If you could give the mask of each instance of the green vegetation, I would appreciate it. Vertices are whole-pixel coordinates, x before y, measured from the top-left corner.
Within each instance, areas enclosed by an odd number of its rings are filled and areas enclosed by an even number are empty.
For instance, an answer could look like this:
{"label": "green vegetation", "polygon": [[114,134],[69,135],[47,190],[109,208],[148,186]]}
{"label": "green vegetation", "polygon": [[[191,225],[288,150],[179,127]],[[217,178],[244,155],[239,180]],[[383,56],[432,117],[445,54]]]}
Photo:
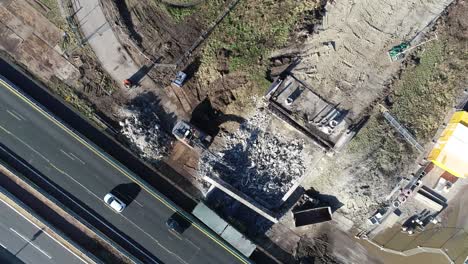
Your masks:
{"label": "green vegetation", "polygon": [[230,72],[237,72],[244,73],[252,82],[253,87],[249,90],[256,93],[263,91],[268,87],[265,81],[265,75],[268,62],[267,59],[270,52],[275,49],[285,46],[289,39],[290,34],[294,26],[306,11],[316,8],[317,3],[314,1],[297,1],[291,0],[281,1],[265,0],[267,1],[246,0],[240,2],[214,31],[205,45],[203,52],[200,79],[207,81],[217,79],[210,74],[216,74],[217,56],[221,50],[229,51],[228,66]]}
{"label": "green vegetation", "polygon": [[175,19],[177,22],[181,22],[187,17],[191,15],[197,11],[199,9],[195,7],[178,7],[169,5],[165,5],[165,8],[171,17]]}
{"label": "green vegetation", "polygon": [[367,156],[361,157],[372,162],[366,165],[371,169],[375,169],[377,171],[392,173],[398,166],[402,160],[413,160],[416,158],[417,152],[401,138],[399,134],[387,122],[381,115],[382,114],[376,112],[372,115],[365,128],[363,128],[355,138],[351,141],[347,150],[350,153],[360,155],[362,154]]}
{"label": "green vegetation", "polygon": [[[392,87],[393,91],[394,103],[390,110],[392,114],[414,134],[420,143],[424,144],[432,139],[463,88],[460,81],[466,78],[466,69],[468,65],[468,51],[462,48],[463,42],[452,39],[447,36],[439,36],[438,40],[427,43],[418,51],[414,53],[415,58],[414,63],[404,69],[400,79],[396,81]],[[396,166],[401,168],[401,164],[415,159],[418,153],[408,144],[403,141],[400,136],[382,117],[379,113],[374,113],[369,122],[349,145],[348,151],[352,153],[369,153],[373,160],[371,166],[381,169],[386,170]]]}
{"label": "green vegetation", "polygon": [[75,89],[68,86],[58,79],[53,77],[51,81],[48,85],[48,88],[56,95],[60,97],[86,117],[90,119],[94,118],[94,112],[93,108],[89,105],[85,99],[81,98],[81,96]]}
{"label": "green vegetation", "polygon": [[[447,61],[451,55],[447,54],[448,43],[444,40],[439,40],[428,43],[417,55],[420,64],[409,67],[395,87],[394,91],[395,103],[392,110],[396,117],[410,129],[419,140],[424,141],[430,140],[440,125],[447,112],[455,104],[455,98],[460,91],[458,85],[455,83],[461,73],[457,70],[446,67]],[[456,62],[457,66],[461,62]]]}
{"label": "green vegetation", "polygon": [[39,0],[41,1],[37,1],[39,6],[41,7],[45,7],[45,9],[38,11],[43,11],[44,16],[58,27],[62,29],[64,29],[65,26],[66,28],[66,22],[61,15],[57,0]]}

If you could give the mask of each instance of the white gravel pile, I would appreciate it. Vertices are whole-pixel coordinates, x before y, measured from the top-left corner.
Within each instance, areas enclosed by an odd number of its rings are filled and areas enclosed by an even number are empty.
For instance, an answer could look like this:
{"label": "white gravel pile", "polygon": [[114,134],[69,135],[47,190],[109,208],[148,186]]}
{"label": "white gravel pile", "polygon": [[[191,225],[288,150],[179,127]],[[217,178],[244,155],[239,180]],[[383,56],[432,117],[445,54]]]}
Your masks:
{"label": "white gravel pile", "polygon": [[130,143],[131,148],[135,150],[141,157],[151,162],[155,162],[160,160],[168,154],[168,146],[170,146],[172,140],[165,132],[160,129],[160,121],[156,114],[146,109],[133,108],[122,111],[123,121],[119,122],[121,128],[120,133],[125,136]]}
{"label": "white gravel pile", "polygon": [[259,111],[256,115],[249,119],[241,125],[239,130],[232,134],[223,133],[218,135],[224,139],[225,144],[221,149],[214,151],[218,158],[209,153],[205,153],[202,157],[199,166],[201,176],[219,177],[244,193],[261,203],[265,206],[271,208],[278,206],[284,194],[291,188],[295,181],[303,175],[305,171],[303,147],[303,142],[297,139],[291,140],[273,132],[265,132],[270,119],[269,113],[265,111]]}

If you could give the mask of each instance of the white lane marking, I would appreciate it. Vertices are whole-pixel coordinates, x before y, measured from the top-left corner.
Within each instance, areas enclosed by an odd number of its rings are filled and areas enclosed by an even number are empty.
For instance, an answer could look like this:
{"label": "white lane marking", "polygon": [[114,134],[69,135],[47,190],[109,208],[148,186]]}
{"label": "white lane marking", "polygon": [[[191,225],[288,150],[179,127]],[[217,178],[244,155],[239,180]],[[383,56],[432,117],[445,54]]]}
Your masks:
{"label": "white lane marking", "polygon": [[6,249],[6,246],[5,246],[1,243],[0,242],[0,246]]}
{"label": "white lane marking", "polygon": [[140,206],[141,207],[143,207],[143,205],[135,199],[135,200],[132,201],[134,202]]}
{"label": "white lane marking", "polygon": [[60,149],[59,148],[60,152],[61,152],[69,158],[74,161],[75,159],[66,152],[64,150]]}
{"label": "white lane marking", "polygon": [[166,198],[150,187],[149,188],[138,178],[129,171],[126,170],[120,163],[116,163],[112,160],[107,155],[97,148],[95,144],[89,142],[83,138],[73,130],[63,124],[63,122],[51,115],[48,111],[44,110],[44,106],[37,103],[27,97],[10,83],[0,75],[0,83],[13,94],[19,98],[29,106],[59,127],[99,157],[105,161],[128,178],[136,183],[156,199],[174,212],[178,212],[185,218],[190,221],[195,228],[220,246],[242,262],[245,263],[252,263],[239,253],[229,244],[219,239],[208,229],[206,229],[196,222],[192,216],[182,210],[178,209],[174,203]]}
{"label": "white lane marking", "polygon": [[59,149],[62,153],[72,160],[75,161],[75,159],[77,160],[84,165],[87,164],[71,152],[66,152],[65,150],[61,149]]}
{"label": "white lane marking", "polygon": [[132,221],[130,220],[122,214],[119,214],[130,223],[133,225],[142,232],[155,242],[156,244],[167,252],[172,255],[182,263],[184,263],[189,264],[185,260],[180,257],[177,253],[173,252],[167,248],[162,245],[159,241],[149,234],[136,224]]}
{"label": "white lane marking", "polygon": [[6,110],[9,114],[19,121],[22,121],[22,119],[11,111],[10,110]]}
{"label": "white lane marking", "polygon": [[100,199],[100,198],[73,178],[64,171],[60,169],[52,163],[43,155],[30,146],[25,142],[15,135],[0,125],[0,129],[4,130],[6,133],[10,135],[33,151],[39,156],[49,163],[50,166],[66,176],[82,187],[88,192],[97,198]]}
{"label": "white lane marking", "polygon": [[[0,200],[0,201],[27,221],[35,227],[40,230],[41,228],[25,216],[18,211],[13,207],[12,206],[1,199]],[[73,255],[80,260],[85,263],[87,263],[86,261],[79,256],[73,252],[68,248],[56,239],[46,232],[44,232],[47,236],[59,245],[66,249],[69,252]]]}
{"label": "white lane marking", "polygon": [[[42,157],[48,162],[50,166],[62,174],[66,176],[84,189],[90,194],[100,201],[102,200],[102,198],[98,196],[75,179],[67,173],[59,168],[48,160],[42,155],[39,155]],[[167,248],[162,245],[159,241],[142,229],[137,225],[124,216],[122,214],[121,216],[150,238],[151,239],[156,242],[156,244],[166,251],[170,254],[173,255],[181,261],[181,262],[186,263],[186,262],[175,253],[171,251]],[[17,138],[17,137],[1,126],[0,125],[0,129],[2,129],[14,137]],[[26,146],[26,143],[22,143],[25,144]],[[151,257],[148,258],[152,259]]]}
{"label": "white lane marking", "polygon": [[24,120],[26,120],[26,118],[14,110],[11,110],[11,112],[15,114],[17,116]]}
{"label": "white lane marking", "polygon": [[85,162],[81,160],[81,159],[71,152],[69,152],[69,154],[78,160],[84,165],[87,164]]}
{"label": "white lane marking", "polygon": [[0,129],[7,133],[30,149],[45,160],[50,163],[50,161],[44,156],[43,155],[28,144],[22,140],[14,134],[0,125]]}
{"label": "white lane marking", "polygon": [[[50,259],[52,259],[53,258],[49,255],[43,250],[33,242],[29,239],[21,234],[19,232],[12,228],[9,228],[9,229],[20,237],[29,244],[31,245],[39,251]],[[42,230],[39,231],[43,232]]]}
{"label": "white lane marking", "polygon": [[[149,259],[158,264],[159,262],[155,260],[150,256],[147,254],[134,244],[132,243],[119,233],[107,224],[98,218],[93,214],[83,207],[81,205],[64,193],[50,182],[50,181],[34,171],[28,164],[26,164],[20,160],[16,159],[16,157],[12,156],[9,152],[2,147],[0,145],[0,149],[6,153],[11,157],[17,161],[19,163],[28,168],[37,176],[42,180],[48,184],[62,195],[66,197],[77,206],[103,225],[127,243],[132,246]],[[85,261],[74,253],[69,250],[65,247],[66,249],[85,263],[87,262]],[[4,203],[17,212],[16,210],[3,201],[2,202]],[[64,246],[57,241],[60,245]]]}
{"label": "white lane marking", "polygon": [[[179,256],[178,255],[162,245],[158,240],[149,234],[136,224],[122,214],[118,214],[134,226],[139,230],[146,235],[152,240],[160,247],[164,250],[178,259],[179,259],[179,261],[183,263],[187,263]],[[100,202],[102,201],[102,198],[98,196],[91,191],[67,173],[64,171],[58,168],[54,165],[50,163],[55,169],[61,173],[69,178],[80,186],[93,196]]]}
{"label": "white lane marking", "polygon": [[170,233],[174,235],[176,237],[181,240],[183,240],[183,238],[175,231],[171,229],[169,229]]}
{"label": "white lane marking", "polygon": [[56,166],[52,163],[49,163],[49,165],[62,174],[66,176],[74,182],[80,186],[86,191],[93,196],[99,200],[102,200],[102,198],[98,196],[75,179],[67,173]]}

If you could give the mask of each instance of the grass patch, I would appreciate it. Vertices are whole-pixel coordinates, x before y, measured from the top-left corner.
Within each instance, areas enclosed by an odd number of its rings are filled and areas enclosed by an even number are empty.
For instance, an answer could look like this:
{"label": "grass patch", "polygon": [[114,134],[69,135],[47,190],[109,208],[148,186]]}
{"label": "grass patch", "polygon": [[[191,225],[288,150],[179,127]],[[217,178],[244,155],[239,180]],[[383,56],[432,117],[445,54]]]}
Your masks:
{"label": "grass patch", "polygon": [[427,142],[432,138],[441,124],[449,109],[454,106],[455,100],[457,96],[461,91],[459,82],[463,77],[464,72],[463,70],[467,65],[467,59],[463,60],[463,52],[466,56],[466,51],[460,50],[455,55],[451,49],[452,43],[446,39],[442,39],[428,43],[421,51],[415,54],[419,59],[419,64],[407,68],[401,78],[396,84],[394,88],[395,103],[391,111],[421,142]]}
{"label": "grass patch", "polygon": [[178,22],[182,22],[185,18],[195,13],[198,9],[195,7],[180,7],[168,5],[165,5],[165,8],[168,13],[174,20]]}
{"label": "grass patch", "polygon": [[57,0],[41,0],[37,2],[39,2],[43,5],[50,9],[45,12],[42,12],[45,17],[59,28],[64,29],[66,26],[66,22],[63,18],[60,11]]}
{"label": "grass patch", "polygon": [[373,161],[368,165],[369,169],[383,172],[387,174],[390,174],[395,171],[402,159],[403,160],[412,160],[417,157],[417,152],[410,145],[406,144],[397,132],[387,122],[379,113],[375,113],[369,120],[367,124],[350,143],[347,149],[348,154],[352,154],[363,155],[362,159],[368,159]]}
{"label": "grass patch", "polygon": [[[400,79],[395,82],[393,88],[394,103],[390,111],[393,115],[413,133],[419,142],[423,145],[432,139],[447,113],[454,104],[457,97],[463,90],[463,80],[466,80],[466,70],[468,66],[468,50],[464,46],[463,42],[441,34],[438,40],[428,43],[419,51],[414,54],[418,63],[409,66],[404,69]],[[405,143],[401,137],[383,118],[380,113],[375,113],[369,122],[349,145],[347,151],[354,153],[367,153],[372,160],[370,165],[381,170],[387,170],[392,167],[400,167],[415,159],[418,153],[409,144]]]}
{"label": "grass patch", "polygon": [[78,94],[74,88],[68,86],[58,79],[56,78],[52,78],[47,87],[56,95],[60,97],[89,119],[92,119],[94,116],[94,109],[82,98],[80,94]]}
{"label": "grass patch", "polygon": [[[221,76],[216,70],[217,64],[217,56],[222,49],[230,52],[227,60],[229,72],[243,74],[251,81],[248,88],[244,89],[244,94],[238,101],[244,96],[247,100],[253,96],[263,93],[268,88],[269,83],[265,78],[268,63],[268,57],[271,51],[285,46],[289,40],[290,34],[297,22],[301,19],[304,12],[315,9],[318,3],[314,1],[299,1],[291,0],[279,1],[267,0],[263,1],[249,0],[242,0],[217,27],[206,42],[203,48],[200,69],[198,75],[201,83],[208,84]],[[212,11],[216,8],[202,9],[210,14],[212,21],[222,12],[218,1],[214,1],[218,12]]]}

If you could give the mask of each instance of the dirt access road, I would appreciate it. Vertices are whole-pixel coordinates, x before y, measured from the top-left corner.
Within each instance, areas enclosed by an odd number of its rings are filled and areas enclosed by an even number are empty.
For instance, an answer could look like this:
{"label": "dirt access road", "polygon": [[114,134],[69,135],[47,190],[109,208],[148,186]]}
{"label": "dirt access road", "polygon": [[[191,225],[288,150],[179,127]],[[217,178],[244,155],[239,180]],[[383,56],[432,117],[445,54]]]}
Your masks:
{"label": "dirt access road", "polygon": [[132,59],[119,42],[117,38],[108,23],[101,8],[100,0],[82,0],[73,2],[73,7],[76,12],[76,18],[79,22],[79,26],[84,38],[91,47],[95,53],[102,66],[120,86],[121,89],[128,89],[123,86],[122,80],[130,78],[137,80],[139,87],[130,89],[126,93],[130,99],[146,91],[150,91],[155,95],[161,99],[161,105],[167,113],[174,113],[178,116],[181,114],[176,105],[172,103],[162,89],[158,86],[142,72],[143,67],[137,66]]}

